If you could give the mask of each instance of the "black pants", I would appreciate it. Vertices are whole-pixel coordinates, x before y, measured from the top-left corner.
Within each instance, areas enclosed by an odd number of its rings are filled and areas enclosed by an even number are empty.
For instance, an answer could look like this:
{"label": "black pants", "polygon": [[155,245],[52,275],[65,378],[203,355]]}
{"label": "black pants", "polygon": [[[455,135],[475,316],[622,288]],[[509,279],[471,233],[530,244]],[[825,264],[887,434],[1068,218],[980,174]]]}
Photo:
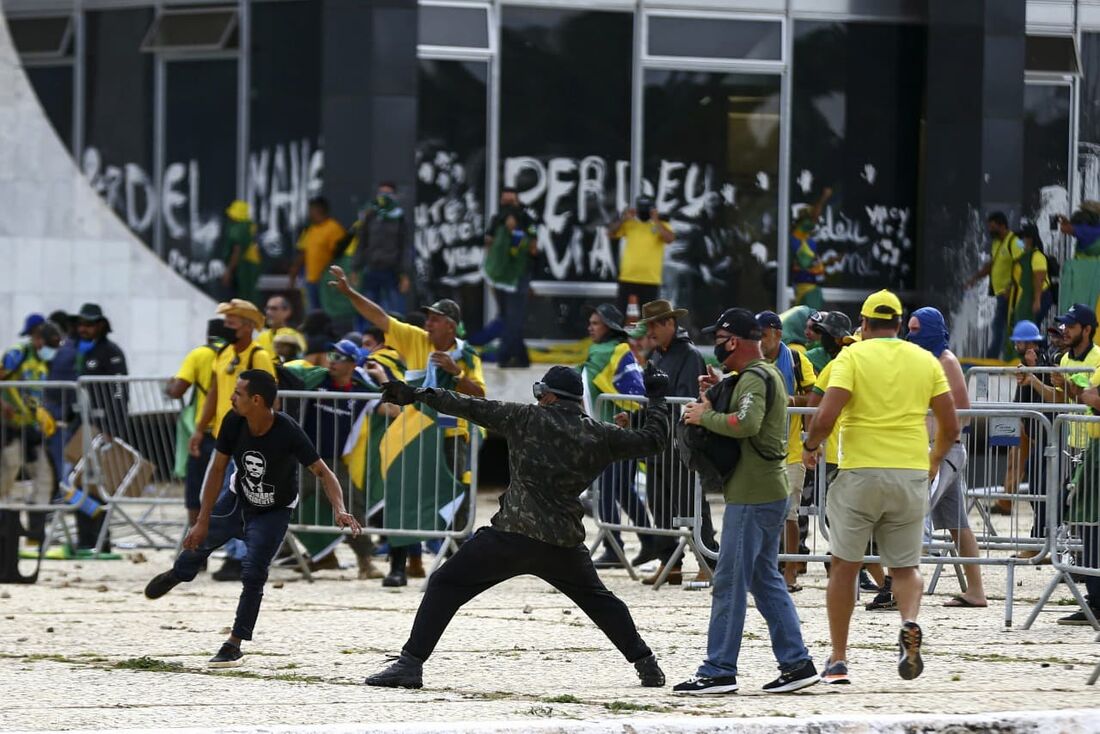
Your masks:
{"label": "black pants", "polygon": [[[652,488],[649,500],[656,528],[669,529],[675,527],[674,519],[678,517],[692,517],[694,510],[695,476],[681,459],[678,451],[664,453],[651,462],[649,478]],[[710,506],[704,494],[702,505],[701,536],[704,544],[709,550],[717,552],[718,546]],[[654,536],[657,555],[664,564],[670,560],[679,542],[679,537],[658,535]]]}
{"label": "black pants", "polygon": [[447,626],[459,608],[479,594],[500,583],[516,576],[528,574],[539,577],[567,596],[587,614],[615,645],[628,661],[634,662],[651,655],[651,650],[640,637],[626,605],[604,586],[597,574],[586,548],[582,544],[569,548],[549,544],[518,534],[487,527],[481,529],[457,551],[451,559],[432,574],[404,650],[423,661],[430,656]]}

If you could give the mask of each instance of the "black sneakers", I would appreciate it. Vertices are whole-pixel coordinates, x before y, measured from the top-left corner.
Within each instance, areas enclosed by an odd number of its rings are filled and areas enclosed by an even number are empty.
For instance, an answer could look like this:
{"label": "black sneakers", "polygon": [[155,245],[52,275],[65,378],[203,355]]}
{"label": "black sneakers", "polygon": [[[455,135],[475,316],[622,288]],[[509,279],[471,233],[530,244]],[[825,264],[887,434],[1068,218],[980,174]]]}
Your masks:
{"label": "black sneakers", "polygon": [[763,687],[763,691],[769,693],[782,693],[793,692],[813,685],[821,681],[816,668],[811,660],[806,660],[795,668],[782,673],[778,678]]}
{"label": "black sneakers", "polygon": [[901,678],[911,680],[920,676],[923,671],[923,662],[921,657],[922,631],[919,625],[915,622],[910,621],[904,623],[899,633],[898,645],[899,649],[898,671]]}
{"label": "black sneakers", "polygon": [[407,586],[408,582],[406,573],[401,571],[392,571],[384,577],[382,581],[382,587],[402,587]]}
{"label": "black sneakers", "polygon": [[666,683],[665,675],[659,666],[655,655],[652,654],[647,657],[635,662],[634,666],[641,681],[642,687],[663,687]]}
{"label": "black sneakers", "polygon": [[[1078,611],[1074,613],[1057,619],[1057,624],[1069,626],[1091,626],[1091,623],[1084,611]],[[1092,612],[1100,620],[1100,609],[1093,609]]]}
{"label": "black sneakers", "polygon": [[150,599],[157,599],[163,596],[176,586],[182,582],[174,576],[172,571],[170,570],[162,573],[153,578],[146,586],[144,592],[145,596]]}
{"label": "black sneakers", "polygon": [[208,663],[208,667],[217,669],[239,667],[242,663],[243,655],[239,647],[227,641],[221,647],[218,652]]}
{"label": "black sneakers", "polygon": [[216,581],[222,582],[233,581],[241,581],[241,576],[242,564],[240,560],[226,558],[221,568],[211,574],[211,578]]}
{"label": "black sneakers", "polygon": [[898,607],[895,598],[890,590],[880,590],[873,600],[865,605],[866,611],[896,611]]}
{"label": "black sneakers", "polygon": [[422,688],[422,675],[423,661],[402,650],[400,656],[392,656],[388,658],[393,663],[380,672],[365,679],[364,684],[368,686],[417,689]]}
{"label": "black sneakers", "polygon": [[734,693],[739,689],[735,676],[709,677],[694,676],[685,681],[673,687],[673,693],[683,695],[709,695]]}

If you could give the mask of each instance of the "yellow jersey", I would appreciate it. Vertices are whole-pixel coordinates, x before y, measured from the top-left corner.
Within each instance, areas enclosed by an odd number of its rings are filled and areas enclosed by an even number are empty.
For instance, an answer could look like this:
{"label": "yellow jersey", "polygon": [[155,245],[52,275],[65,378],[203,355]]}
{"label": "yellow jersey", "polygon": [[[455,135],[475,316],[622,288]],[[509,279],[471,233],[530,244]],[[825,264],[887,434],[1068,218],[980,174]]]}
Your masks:
{"label": "yellow jersey", "polygon": [[950,388],[940,362],[930,353],[914,344],[895,338],[875,338],[855,343],[846,348],[829,364],[828,387],[844,389],[852,394],[843,410],[843,419],[840,424],[839,463],[841,469],[876,468],[929,470],[929,440],[926,417],[932,398],[949,393]]}
{"label": "yellow jersey", "polygon": [[306,282],[315,283],[321,279],[327,266],[331,263],[336,246],[345,235],[346,231],[335,219],[329,218],[319,224],[312,224],[304,230],[297,243],[297,249],[304,252]]}
{"label": "yellow jersey", "polygon": [[238,354],[233,345],[228,345],[216,354],[213,366],[212,375],[217,385],[217,401],[214,420],[211,426],[212,435],[216,438],[222,421],[232,408],[231,397],[240,374],[250,369],[259,369],[269,372],[272,376],[276,376],[273,360],[269,353],[253,341],[243,352]]}
{"label": "yellow jersey", "polygon": [[208,345],[201,345],[187,354],[176,373],[175,378],[191,383],[193,394],[192,402],[194,403],[196,419],[201,416],[210,387],[213,376],[213,369],[218,349]]}
{"label": "yellow jersey", "polygon": [[619,280],[623,282],[650,285],[660,285],[662,281],[663,262],[665,242],[661,239],[658,228],[671,231],[667,223],[661,221],[656,225],[650,221],[643,222],[637,219],[630,219],[623,222],[610,236],[614,239],[626,238],[621,247]]}

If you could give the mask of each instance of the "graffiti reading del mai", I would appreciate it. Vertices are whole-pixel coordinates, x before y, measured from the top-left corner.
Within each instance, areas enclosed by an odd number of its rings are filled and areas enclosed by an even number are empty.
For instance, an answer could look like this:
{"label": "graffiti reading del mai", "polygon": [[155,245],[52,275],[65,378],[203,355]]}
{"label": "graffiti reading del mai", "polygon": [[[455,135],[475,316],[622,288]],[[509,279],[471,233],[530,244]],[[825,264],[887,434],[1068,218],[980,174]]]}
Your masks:
{"label": "graffiti reading del mai", "polygon": [[[536,276],[558,280],[602,281],[615,279],[619,262],[604,225],[629,205],[629,161],[590,156],[579,158],[544,158],[521,156],[504,159],[502,185],[516,188],[521,202],[537,222],[541,272]],[[712,166],[662,159],[656,169],[656,181],[643,179],[643,191],[654,199],[662,216],[670,221],[679,238],[688,241],[701,236],[714,267],[730,255],[751,256],[757,260],[774,258],[775,212],[774,174],[759,172],[740,188],[735,183],[717,180]],[[431,194],[421,199],[416,208],[418,266],[432,279],[449,284],[477,282],[483,253],[481,193],[452,175],[457,154],[442,152],[420,162],[421,183],[431,183]],[[828,275],[844,282],[865,277],[900,282],[911,277],[912,224],[910,207],[869,204],[857,210],[826,207],[816,235]],[[673,260],[683,248],[673,247],[668,249]],[[874,175],[863,178],[873,188]]]}
{"label": "graffiti reading del mai", "polygon": [[[224,274],[223,253],[219,253],[224,211],[229,202],[204,202],[201,195],[201,169],[199,161],[173,162],[165,166],[159,188],[153,177],[138,164],[106,164],[95,147],[85,149],[82,162],[83,172],[94,189],[137,235],[150,242],[158,213],[166,236],[166,260],[176,271],[196,284],[205,285]],[[324,162],[323,152],[307,140],[272,146],[249,154],[246,196],[258,229],[257,239],[266,256],[276,259],[288,255],[295,236],[307,219],[308,199],[321,193]]]}

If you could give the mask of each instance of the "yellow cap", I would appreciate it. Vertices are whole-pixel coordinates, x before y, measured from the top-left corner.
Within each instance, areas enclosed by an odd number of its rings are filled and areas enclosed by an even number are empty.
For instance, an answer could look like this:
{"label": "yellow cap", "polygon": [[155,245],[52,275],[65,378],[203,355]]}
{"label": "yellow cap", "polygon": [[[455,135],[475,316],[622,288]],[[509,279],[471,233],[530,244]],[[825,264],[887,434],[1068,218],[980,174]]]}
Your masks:
{"label": "yellow cap", "polygon": [[234,200],[226,210],[227,216],[232,220],[240,222],[251,220],[249,204],[242,200]]}
{"label": "yellow cap", "polygon": [[900,317],[902,313],[902,306],[898,297],[890,291],[884,289],[870,295],[864,302],[860,312],[862,317],[868,318],[887,319],[894,317]]}

